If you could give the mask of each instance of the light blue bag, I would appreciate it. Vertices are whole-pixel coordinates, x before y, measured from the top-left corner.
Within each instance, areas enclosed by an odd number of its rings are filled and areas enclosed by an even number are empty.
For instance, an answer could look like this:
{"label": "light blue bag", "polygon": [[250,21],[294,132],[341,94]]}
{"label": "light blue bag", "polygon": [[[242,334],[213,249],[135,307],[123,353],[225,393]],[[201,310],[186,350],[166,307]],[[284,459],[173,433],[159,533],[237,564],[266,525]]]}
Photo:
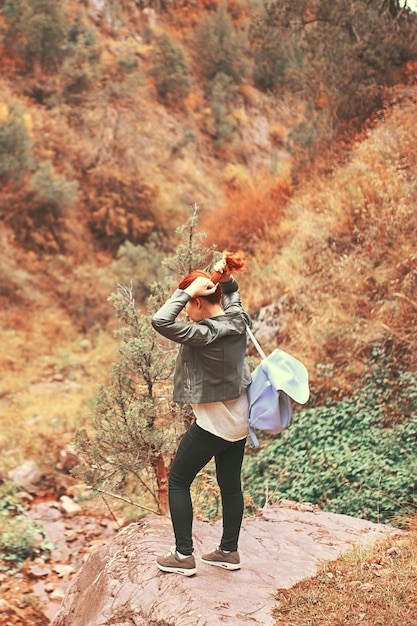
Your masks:
{"label": "light blue bag", "polygon": [[308,373],[305,367],[301,362],[282,350],[276,349],[267,357],[260,346],[249,327],[247,327],[248,333],[262,358],[261,362],[252,373],[252,382],[248,388],[249,408],[249,429],[251,448],[259,447],[259,442],[254,429],[262,430],[274,435],[278,434],[287,428],[291,422],[292,416],[292,410],[291,399],[300,404],[306,403],[309,397]]}

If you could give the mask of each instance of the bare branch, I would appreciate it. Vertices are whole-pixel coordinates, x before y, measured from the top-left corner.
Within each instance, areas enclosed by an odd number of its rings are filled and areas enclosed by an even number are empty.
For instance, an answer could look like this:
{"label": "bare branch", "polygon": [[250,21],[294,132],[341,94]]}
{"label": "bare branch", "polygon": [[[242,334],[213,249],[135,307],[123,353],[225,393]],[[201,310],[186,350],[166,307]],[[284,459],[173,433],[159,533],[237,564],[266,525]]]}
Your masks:
{"label": "bare branch", "polygon": [[97,487],[87,487],[87,488],[97,492],[103,494],[110,496],[114,498],[125,502],[134,506],[148,511],[155,514],[159,514],[158,512],[154,510],[143,505],[137,503],[133,501],[129,498],[115,494],[112,493]]}

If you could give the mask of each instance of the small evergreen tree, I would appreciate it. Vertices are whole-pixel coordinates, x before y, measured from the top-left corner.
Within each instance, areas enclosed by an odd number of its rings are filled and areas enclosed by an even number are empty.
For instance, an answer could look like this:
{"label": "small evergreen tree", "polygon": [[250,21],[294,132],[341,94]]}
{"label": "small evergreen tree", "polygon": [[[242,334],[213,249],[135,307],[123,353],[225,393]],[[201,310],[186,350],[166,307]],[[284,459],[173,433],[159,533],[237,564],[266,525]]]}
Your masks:
{"label": "small evergreen tree", "polygon": [[179,105],[189,95],[190,89],[190,80],[186,60],[181,46],[165,35],[158,40],[154,49],[152,61],[152,73],[155,77],[155,82],[158,95],[162,101],[169,105]]}
{"label": "small evergreen tree", "polygon": [[68,32],[68,39],[65,52],[65,59],[61,70],[62,82],[62,93],[65,101],[74,104],[80,104],[86,97],[86,93],[92,90],[100,79],[101,73],[100,60],[102,51],[100,46],[97,42],[97,38],[95,30],[91,27],[86,25],[80,14],[78,14]]}
{"label": "small evergreen tree", "polygon": [[194,39],[194,49],[199,68],[207,81],[211,81],[219,73],[227,74],[237,85],[243,83],[251,70],[251,58],[247,27],[245,23],[236,27],[226,5],[224,1],[213,14],[203,14],[196,28]]}
{"label": "small evergreen tree", "polygon": [[18,55],[24,62],[28,70],[32,70],[38,67],[43,71],[54,71],[60,66],[65,54],[64,46],[66,39],[68,17],[64,1],[57,2],[53,0],[5,0],[2,11],[3,16],[7,27],[4,38],[4,43],[8,51]]}
{"label": "small evergreen tree", "polygon": [[239,96],[237,86],[228,74],[218,73],[208,85],[208,93],[209,91],[208,101],[214,118],[215,136],[216,147],[220,148],[226,143],[230,143],[238,136],[237,125],[231,114],[232,107],[239,102]]}
{"label": "small evergreen tree", "polygon": [[3,183],[13,182],[21,179],[34,164],[32,149],[33,143],[27,131],[25,120],[25,114],[22,108],[14,103],[11,103],[4,118],[0,119],[0,181]]}
{"label": "small evergreen tree", "polygon": [[178,438],[183,432],[188,421],[187,413],[173,407],[170,400],[172,393],[170,380],[173,370],[176,353],[171,342],[166,342],[153,331],[150,317],[172,292],[172,275],[183,276],[193,268],[204,266],[214,251],[202,245],[202,235],[196,234],[195,229],[198,219],[198,207],[194,207],[192,215],[184,226],[178,232],[181,240],[174,255],[164,260],[166,275],[161,281],[152,285],[146,312],[138,313],[132,293],[132,287],[119,285],[116,293],[111,296],[119,323],[120,356],[113,366],[108,384],[100,387],[92,415],[91,426],[77,431],[75,437],[75,447],[82,461],[75,471],[80,478],[95,490],[113,494],[139,498],[143,507],[148,508],[149,497],[155,502],[159,513],[164,514],[168,512],[168,485],[167,476]]}

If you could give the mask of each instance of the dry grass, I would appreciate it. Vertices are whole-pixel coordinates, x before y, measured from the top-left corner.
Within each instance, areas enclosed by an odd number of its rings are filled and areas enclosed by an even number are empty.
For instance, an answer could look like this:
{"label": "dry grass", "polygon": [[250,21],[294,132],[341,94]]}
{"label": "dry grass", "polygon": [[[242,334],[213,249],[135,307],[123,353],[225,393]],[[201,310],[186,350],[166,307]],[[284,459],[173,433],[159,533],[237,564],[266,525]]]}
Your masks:
{"label": "dry grass", "polygon": [[399,539],[392,539],[369,548],[358,547],[335,561],[321,566],[316,577],[303,581],[291,589],[282,589],[277,591],[278,605],[274,612],[275,626],[415,626],[417,611],[417,518],[408,522],[408,534]]}
{"label": "dry grass", "polygon": [[75,429],[86,423],[90,409],[90,402],[96,391],[98,382],[105,382],[112,362],[116,354],[116,344],[110,333],[99,333],[89,339],[78,334],[69,321],[62,317],[55,318],[57,312],[50,308],[47,315],[41,316],[28,312],[22,319],[22,312],[17,309],[4,310],[0,317],[2,332],[2,353],[0,357],[0,368],[2,372],[0,395],[0,454],[3,460],[1,469],[5,472],[31,458],[44,466],[52,468],[56,461],[58,451],[70,443]]}
{"label": "dry grass", "polygon": [[[246,247],[250,250],[254,241],[267,238],[264,234],[272,224],[279,228],[286,205],[292,193],[292,188],[289,179],[273,177],[267,174],[260,178],[247,181],[234,180],[225,186],[226,203],[206,216],[202,221],[202,229],[209,233],[209,239],[218,245],[220,249],[226,249]],[[283,233],[280,233],[279,241],[281,244],[284,239]]]}
{"label": "dry grass", "polygon": [[334,374],[329,385],[349,390],[361,376],[363,364],[373,347],[390,342],[390,352],[412,371],[415,366],[416,324],[417,303],[414,295],[417,284],[415,245],[417,226],[415,209],[417,152],[416,147],[417,107],[413,102],[387,112],[385,124],[370,131],[368,137],[352,152],[350,161],[337,168],[329,178],[314,176],[288,201],[281,224],[290,225],[290,235],[280,236],[280,224],[270,226],[263,240],[256,246],[255,257],[263,260],[251,287],[250,299],[259,305],[278,301],[286,294],[291,294],[281,317],[280,345],[292,353],[302,355],[311,372],[313,384],[317,382],[314,375],[314,364],[331,364]]}

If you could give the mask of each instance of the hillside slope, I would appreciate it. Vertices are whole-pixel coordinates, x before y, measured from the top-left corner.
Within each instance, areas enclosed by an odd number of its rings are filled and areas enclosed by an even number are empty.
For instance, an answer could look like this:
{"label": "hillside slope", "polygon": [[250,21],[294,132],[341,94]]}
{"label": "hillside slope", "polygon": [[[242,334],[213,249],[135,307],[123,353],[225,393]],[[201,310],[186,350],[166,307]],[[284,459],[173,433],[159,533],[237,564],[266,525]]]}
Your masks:
{"label": "hillside slope", "polygon": [[[386,387],[395,386],[402,370],[415,371],[417,260],[415,250],[417,220],[416,205],[417,196],[416,151],[417,94],[415,87],[398,88],[392,103],[382,114],[382,121],[354,147],[347,163],[339,167],[329,176],[312,178],[290,201],[286,209],[285,232],[282,236],[283,224],[270,227],[268,238],[256,249],[256,259],[262,272],[251,284],[254,301],[261,301],[263,288],[270,282],[269,292],[279,290],[283,297],[280,313],[281,327],[277,338],[308,360],[311,372],[315,367],[317,375],[331,378],[329,385],[339,385],[347,390],[352,382],[360,380],[365,360],[372,358],[386,365]],[[279,250],[274,252],[274,241],[278,243]]]}
{"label": "hillside slope", "polygon": [[[57,374],[83,382],[87,396],[98,382],[105,380],[117,350],[110,333],[114,325],[113,309],[107,300],[118,282],[134,281],[139,308],[149,282],[159,277],[161,259],[176,246],[175,230],[188,217],[190,203],[201,205],[201,227],[218,247],[242,247],[248,255],[248,272],[240,278],[245,304],[257,322],[261,308],[269,304],[271,320],[262,339],[266,351],[278,345],[299,357],[309,366],[313,404],[354,390],[370,357],[388,364],[386,386],[393,391],[403,371],[415,371],[416,307],[416,67],[412,60],[391,70],[379,110],[363,124],[345,122],[345,134],[332,135],[322,116],[332,105],[324,97],[312,107],[312,93],[262,90],[247,80],[233,90],[235,98],[223,114],[235,132],[220,145],[213,100],[208,99],[189,35],[203,17],[217,17],[217,7],[183,7],[173,14],[125,7],[119,22],[101,14],[92,4],[69,3],[75,57],[70,54],[59,72],[40,67],[24,67],[12,48],[3,49],[4,71],[0,80],[0,121],[14,140],[19,167],[16,180],[10,175],[1,190],[0,329],[3,349],[0,361],[5,424],[11,425],[45,413],[41,405],[33,408],[26,394],[32,383],[42,383]],[[165,102],[158,92],[153,53],[165,34],[181,45],[190,70],[192,89],[180,103]],[[67,438],[84,410],[77,406],[64,419]],[[232,34],[238,33],[246,8],[230,9]],[[311,140],[309,120],[325,133]],[[16,450],[17,434],[3,442],[7,449]],[[54,406],[49,410],[61,420],[61,409]],[[7,457],[7,463],[14,464],[18,450]],[[404,406],[392,418],[402,419]]]}

